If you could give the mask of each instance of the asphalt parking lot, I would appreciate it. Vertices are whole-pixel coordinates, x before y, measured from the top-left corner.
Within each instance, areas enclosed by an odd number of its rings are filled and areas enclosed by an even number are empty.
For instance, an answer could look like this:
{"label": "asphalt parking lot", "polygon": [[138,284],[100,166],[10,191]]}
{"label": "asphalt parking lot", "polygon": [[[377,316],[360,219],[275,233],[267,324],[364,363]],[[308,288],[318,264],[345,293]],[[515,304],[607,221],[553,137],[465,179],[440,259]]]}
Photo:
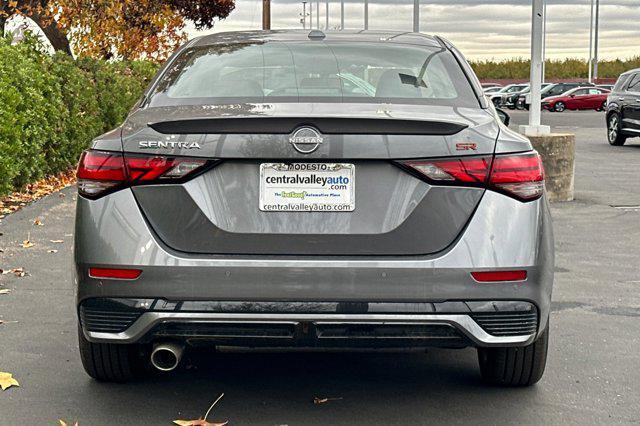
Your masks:
{"label": "asphalt parking lot", "polygon": [[[556,241],[556,276],[551,323],[550,350],[546,373],[539,385],[525,389],[488,388],[481,384],[474,350],[430,350],[426,353],[273,353],[193,354],[180,371],[167,375],[153,375],[140,381],[124,385],[96,383],[83,373],[77,351],[74,291],[71,277],[74,188],[68,188],[3,219],[0,228],[0,269],[24,267],[29,275],[21,278],[10,274],[0,277],[0,284],[13,291],[0,299],[0,370],[13,373],[22,386],[0,392],[0,425],[48,425],[60,419],[85,425],[171,424],[172,419],[199,418],[220,394],[225,393],[208,420],[229,420],[230,424],[296,425],[301,424],[434,424],[465,423],[488,424],[516,423],[573,424],[640,423],[640,139],[630,140],[625,147],[608,146],[602,112],[543,113],[542,119],[557,131],[577,133],[575,202],[552,204]],[[526,121],[526,113],[511,111],[513,127]],[[313,403],[314,397],[337,398],[318,405]],[[36,245],[28,249],[19,245],[27,238]],[[32,224],[39,217],[45,226]]]}

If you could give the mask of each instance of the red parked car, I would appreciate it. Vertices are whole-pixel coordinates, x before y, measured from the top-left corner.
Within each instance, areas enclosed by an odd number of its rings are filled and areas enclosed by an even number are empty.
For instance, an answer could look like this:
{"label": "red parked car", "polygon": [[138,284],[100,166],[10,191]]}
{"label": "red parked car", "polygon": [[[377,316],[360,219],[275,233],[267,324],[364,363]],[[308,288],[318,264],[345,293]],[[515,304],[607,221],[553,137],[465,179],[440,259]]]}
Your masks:
{"label": "red parked car", "polygon": [[558,96],[547,97],[542,100],[542,108],[550,111],[561,112],[567,109],[574,110],[592,110],[602,111],[606,108],[607,98],[610,91],[606,89],[595,87],[579,87],[568,91]]}

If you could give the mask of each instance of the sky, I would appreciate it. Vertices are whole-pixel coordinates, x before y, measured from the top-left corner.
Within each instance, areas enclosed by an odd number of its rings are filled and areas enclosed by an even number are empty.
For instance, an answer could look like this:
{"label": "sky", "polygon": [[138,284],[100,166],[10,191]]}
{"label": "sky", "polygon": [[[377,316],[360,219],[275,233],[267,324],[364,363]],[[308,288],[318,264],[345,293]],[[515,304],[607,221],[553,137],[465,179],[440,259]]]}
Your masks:
{"label": "sky", "polygon": [[[425,33],[441,35],[449,39],[470,59],[504,59],[530,56],[531,0],[421,0],[420,15],[420,30]],[[590,0],[548,0],[547,13],[547,57],[552,59],[573,58],[587,58],[589,54],[589,26],[591,6]],[[604,59],[627,58],[640,55],[640,0],[600,0],[600,43],[599,56]],[[410,31],[412,27],[413,0],[369,0],[369,29],[402,30]],[[236,0],[236,8],[227,19],[217,22],[212,30],[198,31],[189,26],[189,35],[193,36],[213,32],[260,29],[262,0]],[[302,1],[294,0],[272,0],[272,29],[301,28]],[[362,29],[364,24],[364,0],[345,0],[345,29]],[[340,23],[340,1],[329,1],[329,29],[337,28]],[[320,7],[320,26],[324,30],[326,1],[322,0]],[[316,13],[316,0],[312,12]]]}

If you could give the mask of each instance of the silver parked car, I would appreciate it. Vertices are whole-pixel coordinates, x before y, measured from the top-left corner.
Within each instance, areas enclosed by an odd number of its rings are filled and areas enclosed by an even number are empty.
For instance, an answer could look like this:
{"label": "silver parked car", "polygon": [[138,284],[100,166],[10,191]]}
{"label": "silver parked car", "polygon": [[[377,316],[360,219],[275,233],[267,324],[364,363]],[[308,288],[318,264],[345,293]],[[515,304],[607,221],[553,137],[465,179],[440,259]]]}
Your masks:
{"label": "silver parked car", "polygon": [[354,348],[477,347],[481,375],[489,384],[530,385],[542,378],[546,359],[554,263],[553,240],[541,162],[529,141],[505,127],[489,101],[464,57],[446,39],[416,34],[369,32],[274,31],[221,33],[191,40],[170,58],[121,127],[95,139],[79,161],[75,251],[80,352],[87,373],[98,380],[124,381],[136,375],[148,361],[159,370],[173,370],[190,346]]}

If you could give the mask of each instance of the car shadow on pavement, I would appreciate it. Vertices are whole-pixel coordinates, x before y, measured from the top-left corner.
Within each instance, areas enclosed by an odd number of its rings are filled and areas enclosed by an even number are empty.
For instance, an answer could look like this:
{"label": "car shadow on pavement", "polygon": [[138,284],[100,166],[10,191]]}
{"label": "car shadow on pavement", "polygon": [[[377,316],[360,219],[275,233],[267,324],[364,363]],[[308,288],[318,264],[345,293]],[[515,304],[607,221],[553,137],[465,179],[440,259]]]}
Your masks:
{"label": "car shadow on pavement", "polygon": [[[488,400],[495,409],[505,404],[516,404],[530,399],[536,392],[535,388],[521,389],[506,389],[485,386],[480,380],[475,350],[450,350],[433,348],[425,352],[363,353],[329,352],[267,352],[218,353],[199,350],[186,355],[181,368],[170,373],[152,373],[137,381],[124,385],[92,383],[87,387],[88,393],[99,394],[105,415],[115,413],[105,401],[105,394],[115,404],[117,400],[135,401],[143,393],[147,404],[152,404],[157,418],[199,418],[220,394],[226,394],[215,409],[214,420],[228,420],[234,424],[357,424],[394,423],[394,418],[407,424],[422,423],[426,416],[435,421],[462,420],[490,414],[492,410],[485,404]],[[517,412],[511,419],[520,418]],[[135,404],[127,409],[135,410]]]}

